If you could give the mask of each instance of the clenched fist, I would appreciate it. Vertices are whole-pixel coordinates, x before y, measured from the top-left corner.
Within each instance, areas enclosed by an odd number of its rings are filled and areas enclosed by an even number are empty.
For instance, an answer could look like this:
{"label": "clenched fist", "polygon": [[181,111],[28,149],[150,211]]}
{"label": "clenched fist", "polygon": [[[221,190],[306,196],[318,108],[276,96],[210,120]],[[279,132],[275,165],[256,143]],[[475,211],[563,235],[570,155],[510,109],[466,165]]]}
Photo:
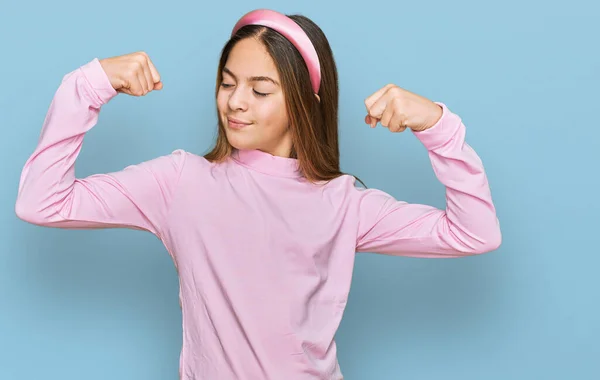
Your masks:
{"label": "clenched fist", "polygon": [[370,96],[365,101],[367,112],[364,122],[373,128],[379,123],[393,132],[402,132],[408,128],[416,132],[423,131],[435,125],[442,115],[442,107],[426,98],[399,87],[393,84],[388,84]]}
{"label": "clenched fist", "polygon": [[137,52],[128,54],[99,60],[100,64],[107,75],[113,88],[118,92],[124,93],[134,96],[143,96],[154,90],[158,90],[162,89],[163,85],[159,74],[149,57],[145,52]]}

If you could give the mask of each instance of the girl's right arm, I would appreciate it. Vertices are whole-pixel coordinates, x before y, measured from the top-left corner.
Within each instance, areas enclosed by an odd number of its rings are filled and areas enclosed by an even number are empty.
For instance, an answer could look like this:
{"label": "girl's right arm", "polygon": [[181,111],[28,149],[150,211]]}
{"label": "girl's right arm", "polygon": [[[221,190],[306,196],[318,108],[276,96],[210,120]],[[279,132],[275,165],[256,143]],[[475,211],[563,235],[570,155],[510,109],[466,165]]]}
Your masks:
{"label": "girl's right arm", "polygon": [[[148,89],[151,78],[143,85],[147,90],[136,94],[132,85],[114,86],[120,79],[115,75],[109,76],[98,59],[95,59],[65,76],[49,107],[37,146],[25,164],[21,175],[15,209],[18,217],[30,223],[42,226],[64,228],[106,228],[121,227],[146,230],[160,237],[166,222],[167,214],[185,161],[185,152],[178,150],[170,154],[136,165],[129,166],[118,172],[94,175],[80,179],[75,177],[75,163],[83,142],[84,136],[97,122],[101,106],[117,95],[117,88],[122,92],[134,95],[143,95],[153,89]],[[140,82],[148,78],[148,65],[143,71],[139,65],[138,72],[128,70],[129,75],[138,75]],[[121,68],[125,60],[119,56]],[[119,66],[112,64],[112,70]],[[127,56],[130,61],[133,56]]]}

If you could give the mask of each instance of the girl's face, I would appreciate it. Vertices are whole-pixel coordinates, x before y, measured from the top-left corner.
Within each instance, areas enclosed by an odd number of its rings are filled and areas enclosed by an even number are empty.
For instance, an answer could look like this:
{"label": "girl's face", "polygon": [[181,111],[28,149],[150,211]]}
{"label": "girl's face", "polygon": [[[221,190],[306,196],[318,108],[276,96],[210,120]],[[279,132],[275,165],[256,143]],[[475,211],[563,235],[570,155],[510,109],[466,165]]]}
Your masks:
{"label": "girl's face", "polygon": [[275,64],[263,44],[253,38],[247,38],[238,42],[231,51],[222,73],[223,79],[217,94],[217,104],[220,118],[225,128],[228,141],[234,148],[250,150],[257,149],[278,156],[289,157],[292,144],[283,91]]}

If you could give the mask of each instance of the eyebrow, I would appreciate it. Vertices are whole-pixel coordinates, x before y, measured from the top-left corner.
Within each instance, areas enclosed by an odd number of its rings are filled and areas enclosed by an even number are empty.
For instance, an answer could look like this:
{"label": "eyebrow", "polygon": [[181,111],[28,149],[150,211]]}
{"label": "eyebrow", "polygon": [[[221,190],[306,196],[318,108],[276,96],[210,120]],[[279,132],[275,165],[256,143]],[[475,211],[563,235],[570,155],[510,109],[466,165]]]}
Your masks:
{"label": "eyebrow", "polygon": [[[279,86],[279,83],[275,80],[267,76],[253,76],[247,79],[251,82],[259,81],[263,81],[270,82],[278,86]],[[235,74],[230,70],[226,67],[224,67],[222,71],[234,77],[237,81],[237,78]]]}

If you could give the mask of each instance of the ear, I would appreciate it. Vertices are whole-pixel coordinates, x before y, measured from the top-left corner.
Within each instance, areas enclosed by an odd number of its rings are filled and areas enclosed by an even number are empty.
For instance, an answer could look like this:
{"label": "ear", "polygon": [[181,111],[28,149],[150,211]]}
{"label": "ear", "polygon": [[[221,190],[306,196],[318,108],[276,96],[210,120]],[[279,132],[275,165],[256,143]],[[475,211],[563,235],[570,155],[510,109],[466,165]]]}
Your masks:
{"label": "ear", "polygon": [[317,100],[320,104],[320,96],[319,95],[315,93],[316,94],[314,94],[317,99]]}

